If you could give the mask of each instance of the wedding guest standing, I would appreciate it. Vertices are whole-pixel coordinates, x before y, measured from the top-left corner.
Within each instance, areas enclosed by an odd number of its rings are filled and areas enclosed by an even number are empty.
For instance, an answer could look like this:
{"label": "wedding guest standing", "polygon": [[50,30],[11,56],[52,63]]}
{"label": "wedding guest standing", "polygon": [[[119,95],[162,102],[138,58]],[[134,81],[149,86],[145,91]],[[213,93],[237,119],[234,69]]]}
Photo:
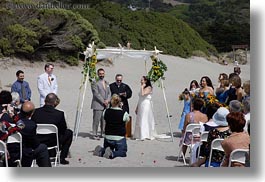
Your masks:
{"label": "wedding guest standing", "polygon": [[31,99],[31,90],[29,85],[27,81],[24,81],[24,72],[22,70],[18,70],[16,73],[17,80],[14,82],[11,88],[11,92],[17,92],[19,95],[21,104],[22,104],[27,101],[30,101]]}
{"label": "wedding guest standing", "polygon": [[151,140],[155,139],[156,134],[155,127],[154,115],[152,105],[152,100],[151,102],[152,96],[152,86],[150,80],[145,76],[144,75],[141,79],[141,88],[139,94],[139,98],[136,110],[135,111],[137,115],[136,120],[135,128],[133,137],[137,140],[143,140],[147,139]]}
{"label": "wedding guest standing", "polygon": [[126,84],[122,82],[123,78],[123,75],[121,74],[117,74],[115,77],[116,82],[110,84],[111,95],[116,94],[120,96],[121,98],[122,109],[128,113],[129,113],[129,108],[128,99],[131,98],[132,94],[132,91],[130,87]]}
{"label": "wedding guest standing", "polygon": [[184,125],[184,123],[186,115],[187,114],[191,111],[191,103],[192,97],[198,93],[200,88],[198,82],[196,80],[192,80],[190,84],[190,90],[187,89],[187,88],[183,91],[181,96],[184,101],[184,105],[180,121],[178,126],[178,130],[179,128],[182,132]]}
{"label": "wedding guest standing", "polygon": [[204,94],[206,98],[208,94],[214,95],[214,87],[213,87],[211,79],[207,76],[203,76],[200,81],[200,85],[201,87],[200,92],[204,93]]}
{"label": "wedding guest standing", "polygon": [[109,83],[104,79],[105,75],[105,70],[101,68],[97,70],[97,72],[99,79],[100,80],[92,82],[91,87],[93,96],[91,105],[91,109],[93,109],[93,123],[92,125],[93,139],[95,139],[99,140],[98,131],[98,127],[100,123],[101,133],[101,138],[104,133],[105,126],[105,122],[102,113],[103,115],[104,108],[105,110],[108,106],[111,98],[111,93],[109,85]]}
{"label": "wedding guest standing", "polygon": [[54,66],[53,64],[49,63],[47,63],[44,68],[45,69],[45,73],[44,73],[39,76],[38,75],[37,83],[38,89],[40,96],[40,106],[42,107],[44,104],[45,97],[50,93],[52,93],[57,94],[58,88],[57,80],[55,75],[53,74]]}

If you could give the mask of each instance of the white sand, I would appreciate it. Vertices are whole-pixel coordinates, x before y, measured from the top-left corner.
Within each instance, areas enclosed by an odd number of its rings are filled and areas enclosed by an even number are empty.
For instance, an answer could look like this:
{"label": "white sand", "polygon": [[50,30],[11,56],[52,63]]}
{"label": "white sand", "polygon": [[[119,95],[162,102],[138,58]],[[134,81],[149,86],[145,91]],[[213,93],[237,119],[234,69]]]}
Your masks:
{"label": "white sand", "polygon": [[[183,162],[176,162],[176,157],[178,154],[179,149],[178,145],[179,141],[179,137],[174,137],[174,143],[169,139],[165,140],[139,141],[128,139],[128,156],[125,158],[117,158],[113,160],[93,156],[92,152],[96,145],[103,144],[103,139],[96,141],[89,138],[92,128],[92,110],[90,109],[91,99],[91,90],[89,85],[86,94],[79,136],[77,140],[73,142],[71,149],[71,158],[69,158],[70,163],[69,167],[167,167],[182,166]],[[228,74],[233,71],[233,65],[224,66],[216,63],[212,63],[202,58],[198,57],[187,59],[165,55],[160,55],[160,57],[169,68],[165,75],[166,79],[164,82],[167,101],[170,115],[172,115],[171,121],[172,127],[174,133],[178,132],[178,125],[183,105],[178,99],[178,94],[182,92],[186,86],[187,88],[191,80],[195,79],[199,82],[201,77],[206,75],[210,77],[215,87],[217,86],[217,81],[219,73],[224,72]],[[59,86],[59,96],[62,103],[57,107],[65,111],[69,128],[74,129],[75,117],[76,113],[79,89],[82,77],[82,63],[77,67],[62,66],[59,62],[55,67],[54,73],[57,77]],[[124,82],[131,86],[133,92],[133,96],[129,101],[131,114],[134,122],[136,117],[134,112],[138,99],[138,94],[140,87],[140,79],[142,75],[146,75],[144,59],[133,59],[124,56],[114,59],[114,66],[102,66],[98,63],[97,68],[102,67],[106,70],[106,80],[113,82],[116,74],[120,73],[124,75]],[[44,72],[44,63],[37,63],[33,64],[28,62],[15,61],[7,62],[0,61],[1,79],[3,89],[11,90],[9,86],[16,80],[15,72],[20,69],[25,72],[25,80],[29,82],[32,90],[32,100],[37,108],[39,105],[39,95],[37,89],[37,76]],[[159,134],[166,133],[170,133],[169,124],[166,112],[165,103],[163,97],[162,89],[154,85],[153,98],[156,122],[156,129]],[[241,73],[242,83],[250,78],[250,62],[246,65],[241,65]],[[151,59],[147,61],[147,71],[150,69]]]}

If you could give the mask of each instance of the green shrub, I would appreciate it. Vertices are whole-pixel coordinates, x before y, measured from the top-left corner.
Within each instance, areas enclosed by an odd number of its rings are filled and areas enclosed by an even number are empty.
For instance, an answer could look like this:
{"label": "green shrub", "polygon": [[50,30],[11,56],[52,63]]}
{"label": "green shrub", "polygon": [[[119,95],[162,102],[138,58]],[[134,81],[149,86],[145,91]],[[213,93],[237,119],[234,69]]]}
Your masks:
{"label": "green shrub", "polygon": [[215,48],[200,37],[198,33],[192,29],[189,25],[182,21],[177,19],[168,13],[151,12],[147,13],[144,11],[136,11],[132,12],[118,4],[105,2],[95,6],[89,11],[81,10],[77,10],[81,15],[94,25],[99,34],[100,39],[107,45],[116,47],[118,43],[120,43],[125,46],[129,40],[133,49],[142,49],[153,50],[155,46],[164,53],[167,54],[177,55],[183,57],[187,57],[191,56],[193,51],[198,50],[205,52],[205,54],[211,54],[211,52],[216,52]]}
{"label": "green shrub", "polygon": [[11,47],[10,41],[6,38],[1,38],[0,41],[0,51],[3,56],[9,56],[14,53],[14,51]]}
{"label": "green shrub", "polygon": [[78,66],[79,62],[77,58],[72,56],[68,56],[70,57],[67,57],[66,62],[68,64],[71,66]]}
{"label": "green shrub", "polygon": [[37,35],[35,32],[19,24],[15,24],[7,27],[7,31],[10,33],[7,35],[11,45],[13,49],[17,52],[24,53],[28,53],[30,54],[34,52],[34,48],[33,46],[38,44]]}
{"label": "green shrub", "polygon": [[47,54],[47,56],[46,56],[49,61],[53,62],[57,61],[60,57],[60,55],[59,51],[55,50],[50,50]]}

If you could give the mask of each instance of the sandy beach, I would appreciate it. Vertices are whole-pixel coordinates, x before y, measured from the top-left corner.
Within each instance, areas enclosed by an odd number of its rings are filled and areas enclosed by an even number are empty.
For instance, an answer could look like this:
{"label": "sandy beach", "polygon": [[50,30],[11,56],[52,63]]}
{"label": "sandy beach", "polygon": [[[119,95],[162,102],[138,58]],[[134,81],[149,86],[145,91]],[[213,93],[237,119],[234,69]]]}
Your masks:
{"label": "sandy beach", "polygon": [[[178,101],[178,96],[184,89],[189,86],[190,81],[194,79],[199,82],[202,76],[209,76],[211,79],[215,88],[216,88],[219,73],[223,72],[228,74],[233,72],[233,64],[223,65],[210,62],[203,58],[195,57],[187,59],[166,55],[159,55],[159,57],[167,65],[168,70],[165,74],[166,79],[164,81],[165,90],[168,107],[171,118],[171,124],[174,135],[173,141],[170,139],[149,140],[145,141],[138,141],[130,139],[127,140],[128,148],[127,158],[116,158],[112,160],[93,156],[93,150],[95,146],[103,144],[103,138],[99,141],[90,139],[92,128],[92,111],[90,107],[92,96],[90,86],[86,89],[86,94],[79,133],[77,140],[73,142],[70,152],[71,152],[70,164],[62,167],[172,167],[183,166],[183,163],[176,161],[179,149],[179,135],[178,126],[183,106],[182,102]],[[133,96],[129,99],[130,113],[133,119],[132,131],[134,128],[134,124],[136,116],[134,112],[138,99],[138,94],[140,87],[140,78],[149,70],[151,63],[151,59],[148,59],[145,67],[145,60],[138,58],[131,58],[124,56],[114,58],[113,65],[107,65],[103,63],[98,63],[97,68],[103,67],[106,72],[106,80],[112,83],[116,74],[120,73],[124,75],[123,82],[128,84],[132,88]],[[58,94],[61,100],[58,109],[64,110],[67,117],[68,127],[73,130],[74,128],[78,97],[82,76],[82,61],[78,67],[72,67],[59,63],[55,63],[54,73],[57,77],[59,87]],[[44,62],[39,62],[35,63],[16,61],[5,62],[3,58],[0,62],[2,89],[10,90],[10,86],[16,79],[15,72],[20,69],[25,72],[25,80],[29,82],[32,92],[32,100],[37,108],[39,105],[39,95],[37,89],[37,76],[44,72]],[[156,124],[156,129],[159,134],[169,134],[170,130],[162,89],[154,84],[153,95],[153,101]],[[250,58],[246,65],[240,65],[242,83],[250,78]]]}

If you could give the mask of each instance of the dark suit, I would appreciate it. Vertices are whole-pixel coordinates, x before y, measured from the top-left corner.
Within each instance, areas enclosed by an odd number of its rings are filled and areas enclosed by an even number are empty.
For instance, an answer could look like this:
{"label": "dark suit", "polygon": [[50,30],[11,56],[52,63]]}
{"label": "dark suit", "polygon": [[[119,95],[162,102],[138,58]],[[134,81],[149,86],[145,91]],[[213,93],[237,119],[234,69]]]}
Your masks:
{"label": "dark suit", "polygon": [[22,158],[22,166],[25,167],[30,167],[33,159],[36,159],[36,161],[39,167],[51,167],[51,165],[47,148],[48,147],[44,144],[40,144],[36,134],[36,130],[37,126],[35,122],[31,120],[26,118],[25,118],[20,119],[24,122],[25,126],[20,132],[22,136],[22,143],[23,147]]}
{"label": "dark suit", "polygon": [[[123,103],[123,107],[122,107],[124,111],[127,111],[125,112],[129,113],[129,108],[128,99],[131,98],[132,94],[132,90],[131,89],[127,84],[123,83],[122,83],[118,86],[119,85],[115,82],[111,84],[110,85],[111,95],[116,94],[118,94],[120,96]],[[127,96],[120,95],[120,93],[124,93],[125,91],[126,95]]]}
{"label": "dark suit", "polygon": [[[67,156],[72,142],[72,138],[73,134],[72,130],[68,129],[67,128],[64,112],[56,109],[53,106],[49,105],[44,105],[43,107],[36,109],[32,117],[32,120],[36,122],[38,124],[53,124],[57,126],[59,135],[59,140],[61,151],[61,159],[65,159]],[[40,142],[44,143],[48,146],[52,146],[56,144],[56,139],[55,135],[47,135],[45,136],[39,136]]]}

